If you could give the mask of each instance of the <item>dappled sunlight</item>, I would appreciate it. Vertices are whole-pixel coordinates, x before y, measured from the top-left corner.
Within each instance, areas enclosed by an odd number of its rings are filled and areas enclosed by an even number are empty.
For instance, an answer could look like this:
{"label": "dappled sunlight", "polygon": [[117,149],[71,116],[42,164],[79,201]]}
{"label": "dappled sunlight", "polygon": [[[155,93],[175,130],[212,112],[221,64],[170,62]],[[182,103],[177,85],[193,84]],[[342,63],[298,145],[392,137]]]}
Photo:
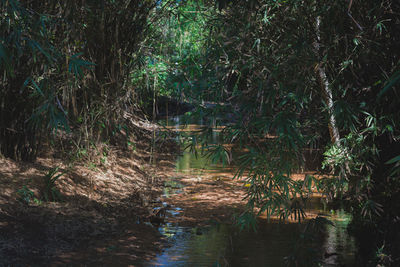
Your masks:
{"label": "dappled sunlight", "polygon": [[399,96],[400,76],[400,2],[393,0],[336,1],[274,0],[165,0],[38,1],[26,0],[0,0],[0,266],[349,266],[400,266],[400,217],[400,100]]}

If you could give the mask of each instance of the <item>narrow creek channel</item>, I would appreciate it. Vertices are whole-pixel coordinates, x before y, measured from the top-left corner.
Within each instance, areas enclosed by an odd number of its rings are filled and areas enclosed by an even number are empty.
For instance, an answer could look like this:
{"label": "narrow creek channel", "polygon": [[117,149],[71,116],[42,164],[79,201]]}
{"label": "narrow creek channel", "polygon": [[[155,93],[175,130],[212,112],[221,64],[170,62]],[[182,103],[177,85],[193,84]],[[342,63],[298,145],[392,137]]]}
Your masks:
{"label": "narrow creek channel", "polygon": [[[283,258],[292,256],[298,248],[298,238],[304,225],[293,223],[266,222],[259,223],[257,232],[241,230],[235,225],[216,222],[210,219],[209,225],[204,227],[186,227],[170,222],[170,219],[182,212],[182,207],[170,206],[166,212],[165,224],[161,224],[158,228],[159,232],[166,238],[169,246],[152,261],[145,266],[287,266]],[[326,225],[324,237],[302,249],[306,251],[315,250],[313,256],[315,260],[323,259],[322,266],[354,266],[356,249],[354,240],[347,232],[346,228],[351,219],[350,215],[341,210],[326,210],[319,198],[315,198],[308,210],[313,214],[320,214],[332,221],[334,225]],[[182,193],[184,185],[180,180],[181,174],[192,175],[201,179],[210,181],[219,174],[233,173],[231,167],[224,167],[220,165],[210,164],[205,157],[197,157],[188,151],[184,151],[178,158],[176,162],[176,177],[171,177],[169,181],[165,183],[164,193],[162,199],[166,200],[163,205],[168,206],[168,198]],[[184,126],[179,125],[179,119],[175,119],[168,122],[173,127],[180,129]],[[199,125],[190,125],[186,127],[195,129]]]}

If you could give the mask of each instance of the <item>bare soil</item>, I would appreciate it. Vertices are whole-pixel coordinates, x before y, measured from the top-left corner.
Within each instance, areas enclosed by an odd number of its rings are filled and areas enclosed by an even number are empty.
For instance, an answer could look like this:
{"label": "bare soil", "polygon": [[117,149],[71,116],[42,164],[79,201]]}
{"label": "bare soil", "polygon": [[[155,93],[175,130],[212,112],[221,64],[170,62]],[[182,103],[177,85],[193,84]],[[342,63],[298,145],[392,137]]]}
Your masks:
{"label": "bare soil", "polygon": [[232,180],[233,174],[229,173],[220,173],[216,174],[207,174],[200,177],[188,175],[183,175],[179,180],[184,186],[179,194],[174,194],[170,197],[162,199],[174,207],[178,207],[182,209],[178,215],[167,219],[171,222],[176,223],[182,226],[201,227],[214,222],[223,223],[232,223],[234,217],[240,215],[244,210],[246,204],[245,195],[245,189],[244,184],[236,180]]}
{"label": "bare soil", "polygon": [[[154,166],[149,164],[150,155],[149,148],[142,144],[134,151],[123,150],[116,148],[109,148],[107,158],[102,160],[102,164],[95,164],[86,160],[69,163],[59,158],[56,152],[40,157],[33,163],[14,161],[0,157],[0,266],[17,266],[100,265],[108,265],[139,266],[156,255],[163,246],[163,239],[155,228],[143,223],[148,217],[156,203],[155,199],[160,195],[166,171],[173,167],[173,157],[168,153],[157,152],[158,165]],[[66,172],[55,183],[57,189],[61,194],[61,202],[44,202],[44,177],[53,167],[59,167],[59,171]],[[164,143],[164,150],[174,150],[173,146],[169,149]],[[27,199],[23,200],[23,192],[27,193]]]}

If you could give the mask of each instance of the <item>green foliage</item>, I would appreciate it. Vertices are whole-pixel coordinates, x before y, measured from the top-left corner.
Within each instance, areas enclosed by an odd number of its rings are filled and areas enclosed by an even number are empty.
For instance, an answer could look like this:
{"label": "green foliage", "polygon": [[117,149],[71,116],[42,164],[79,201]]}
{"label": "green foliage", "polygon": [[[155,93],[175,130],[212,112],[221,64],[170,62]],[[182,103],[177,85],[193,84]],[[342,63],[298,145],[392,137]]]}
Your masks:
{"label": "green foliage", "polygon": [[68,71],[72,73],[77,78],[83,78],[83,69],[91,69],[95,64],[91,62],[80,59],[79,56],[82,56],[83,53],[77,53],[79,54],[72,55],[69,60]]}
{"label": "green foliage", "polygon": [[389,90],[393,88],[396,84],[397,83],[399,83],[400,79],[400,71],[397,71],[397,72],[393,74],[391,78],[388,79],[383,89],[379,92],[378,97],[379,98],[380,98]]}
{"label": "green foliage", "polygon": [[245,229],[249,230],[257,231],[257,223],[256,218],[252,212],[247,211],[245,212],[244,212],[235,218],[236,222],[240,228],[241,231]]}
{"label": "green foliage", "polygon": [[166,4],[163,8],[161,12],[165,12],[165,16],[160,16],[159,24],[151,25],[149,31],[151,35],[145,42],[142,56],[138,57],[138,61],[142,67],[131,73],[132,81],[137,87],[139,93],[140,103],[148,115],[151,113],[151,105],[154,91],[157,96],[165,96],[172,97],[181,101],[192,101],[197,100],[199,96],[205,97],[213,91],[208,89],[215,84],[215,77],[211,74],[215,71],[207,67],[207,47],[206,45],[209,41],[209,32],[206,26],[206,21],[215,11],[213,7],[205,5],[204,1],[171,1],[175,4]]}
{"label": "green foliage", "polygon": [[[247,187],[248,212],[238,221],[252,225],[251,212],[303,220],[307,198],[314,190],[321,190],[329,200],[345,198],[355,219],[374,227],[395,224],[400,201],[399,184],[400,117],[399,100],[399,27],[397,15],[400,8],[396,1],[379,0],[353,1],[351,6],[345,1],[252,0],[248,1],[225,0],[211,1],[85,1],[81,6],[72,1],[32,1],[0,0],[0,71],[3,76],[0,82],[0,153],[16,159],[34,159],[46,133],[58,134],[60,129],[70,129],[76,136],[76,158],[91,159],[90,149],[96,150],[102,164],[106,164],[108,151],[97,148],[96,143],[117,144],[119,135],[124,135],[123,145],[131,146],[130,129],[124,126],[139,109],[151,115],[158,96],[166,96],[197,104],[197,109],[189,116],[202,118],[208,126],[191,137],[191,149],[200,146],[213,162],[234,163],[239,166],[236,178],[244,180]],[[293,174],[303,169],[307,163],[303,153],[308,150],[323,151],[323,179],[308,176],[302,181],[293,179]],[[46,200],[56,200],[55,181],[60,178],[57,167],[46,175]],[[215,138],[215,127],[225,125],[219,136]],[[341,136],[340,140],[332,139],[334,129]],[[391,227],[387,227],[385,235],[390,236]]]}
{"label": "green foliage", "polygon": [[[140,43],[147,35],[149,14],[158,4],[154,1],[128,1],[124,0],[112,1],[87,1],[81,6],[72,1],[42,1],[36,2],[21,0],[1,0],[0,5],[0,71],[3,75],[0,84],[0,150],[6,156],[21,160],[34,160],[44,138],[51,132],[55,137],[63,130],[70,131],[72,126],[73,134],[88,149],[91,138],[106,140],[117,138],[112,135],[114,127],[125,120],[118,116],[123,111],[130,114],[137,110],[135,102],[139,95],[132,95],[131,83],[127,78],[133,68],[139,68],[134,61],[139,55]],[[104,122],[99,126],[98,121]],[[153,16],[156,21],[158,15]]]}
{"label": "green foliage", "polygon": [[382,205],[370,199],[366,199],[361,205],[361,214],[363,217],[367,217],[370,219],[372,219],[372,215],[379,216],[381,216],[383,212],[383,210]]}
{"label": "green foliage", "polygon": [[127,141],[127,145],[132,151],[136,151],[136,143],[135,142]]}
{"label": "green foliage", "polygon": [[[206,61],[197,60],[203,72],[195,74],[208,83],[206,89],[200,85],[183,87],[184,96],[190,96],[199,106],[192,116],[200,115],[209,126],[192,138],[192,147],[199,145],[214,160],[228,159],[240,167],[235,177],[244,181],[247,189],[248,211],[261,212],[284,219],[290,217],[303,220],[303,207],[308,195],[314,190],[320,190],[329,201],[344,201],[355,222],[373,227],[393,225],[384,229],[382,236],[391,236],[395,231],[398,221],[396,213],[399,207],[399,167],[398,152],[400,148],[398,126],[400,122],[398,84],[399,78],[398,21],[396,16],[400,7],[396,1],[353,1],[352,6],[342,1],[281,1],[256,0],[252,1],[217,1],[219,10],[207,10],[204,24],[207,28],[206,39],[203,51],[197,51]],[[322,178],[315,178],[312,182],[292,180],[293,174],[299,172],[307,163],[303,155],[308,149],[322,151]],[[210,144],[214,125],[225,125],[216,144]],[[339,133],[339,140],[333,140],[330,135],[334,129]],[[241,222],[245,224],[250,218],[244,216]],[[201,105],[205,101],[212,101],[211,105]],[[333,106],[328,105],[328,98],[332,98]],[[326,87],[333,95],[326,95]],[[321,70],[326,77],[322,81]],[[346,13],[350,7],[351,17]],[[332,117],[336,122],[332,127]]]}
{"label": "green foliage", "polygon": [[17,191],[17,195],[19,200],[24,203],[27,204],[33,203],[41,205],[41,201],[34,196],[34,192],[29,189],[25,184],[22,188]]}
{"label": "green foliage", "polygon": [[385,244],[384,244],[376,250],[375,259],[374,265],[375,263],[376,265],[377,266],[392,266],[393,262],[392,256],[386,252]]}
{"label": "green foliage", "polygon": [[44,199],[46,202],[51,201],[60,201],[62,200],[62,196],[60,192],[57,188],[56,185],[56,181],[60,178],[66,173],[64,172],[59,171],[59,167],[55,167],[55,168],[50,169],[47,174],[43,176],[43,182],[44,184],[42,192]]}
{"label": "green foliage", "polygon": [[[58,26],[53,18],[47,14],[40,14],[40,5],[31,5],[23,1],[12,0],[14,1],[0,1],[0,12],[5,15],[1,17],[0,38],[0,70],[4,74],[1,82],[0,99],[2,103],[0,120],[1,130],[0,135],[2,136],[0,148],[4,155],[18,159],[32,160],[36,155],[40,142],[38,137],[49,130],[57,133],[58,127],[69,130],[67,119],[67,112],[63,106],[64,101],[60,99],[59,81],[64,75],[65,67],[62,62],[66,56],[60,45],[55,43],[54,35]],[[15,138],[11,137],[9,131],[15,132]],[[66,78],[66,82],[72,81]],[[74,57],[79,60],[77,56]]]}
{"label": "green foliage", "polygon": [[390,176],[395,177],[400,175],[400,155],[399,155],[386,162],[385,164],[389,164],[387,165],[393,164],[392,171],[390,174]]}

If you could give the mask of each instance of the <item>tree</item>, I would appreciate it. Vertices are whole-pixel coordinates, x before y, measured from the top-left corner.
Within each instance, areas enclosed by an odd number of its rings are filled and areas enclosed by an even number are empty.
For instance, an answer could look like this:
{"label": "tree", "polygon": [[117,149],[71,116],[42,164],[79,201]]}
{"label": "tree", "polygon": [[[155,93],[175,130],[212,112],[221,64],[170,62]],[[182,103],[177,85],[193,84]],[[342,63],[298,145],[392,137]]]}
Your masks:
{"label": "tree", "polygon": [[43,135],[47,135],[51,132],[56,133],[60,128],[69,129],[71,125],[76,134],[84,137],[85,142],[79,145],[89,145],[91,139],[98,141],[112,139],[118,125],[125,123],[124,119],[117,115],[124,111],[130,113],[135,112],[135,98],[129,77],[133,68],[138,68],[135,61],[142,41],[148,28],[150,12],[157,6],[157,1],[81,1],[42,1],[38,2],[11,0],[2,0],[0,8],[2,15],[1,20],[0,67],[4,75],[1,82],[0,101],[1,116],[0,121],[0,150],[5,156],[24,160],[32,160],[36,157]]}
{"label": "tree", "polygon": [[[204,146],[221,159],[230,155],[229,147],[247,151],[233,160],[241,166],[237,176],[246,178],[248,185],[248,207],[251,212],[273,214],[286,218],[299,212],[290,205],[293,199],[306,199],[310,186],[317,185],[333,200],[346,200],[358,226],[375,227],[390,224],[386,231],[392,237],[398,225],[394,211],[398,209],[399,194],[396,169],[389,168],[387,164],[398,164],[399,133],[396,127],[400,120],[398,87],[399,73],[399,39],[396,33],[399,29],[399,4],[394,1],[351,1],[352,5],[345,1],[279,1],[256,0],[252,1],[219,1],[218,19],[209,20],[211,46],[217,47],[208,59],[209,67],[219,70],[214,74],[222,87],[213,92],[214,101],[225,104],[216,106],[215,110],[201,110],[210,115],[223,112],[230,118],[230,124],[224,128],[222,142],[231,146],[218,145],[211,146],[203,138]],[[315,179],[309,176],[303,181],[292,180],[292,175],[304,165],[304,152],[310,149],[317,149],[323,154],[326,179]],[[397,245],[390,245],[393,252]]]}

